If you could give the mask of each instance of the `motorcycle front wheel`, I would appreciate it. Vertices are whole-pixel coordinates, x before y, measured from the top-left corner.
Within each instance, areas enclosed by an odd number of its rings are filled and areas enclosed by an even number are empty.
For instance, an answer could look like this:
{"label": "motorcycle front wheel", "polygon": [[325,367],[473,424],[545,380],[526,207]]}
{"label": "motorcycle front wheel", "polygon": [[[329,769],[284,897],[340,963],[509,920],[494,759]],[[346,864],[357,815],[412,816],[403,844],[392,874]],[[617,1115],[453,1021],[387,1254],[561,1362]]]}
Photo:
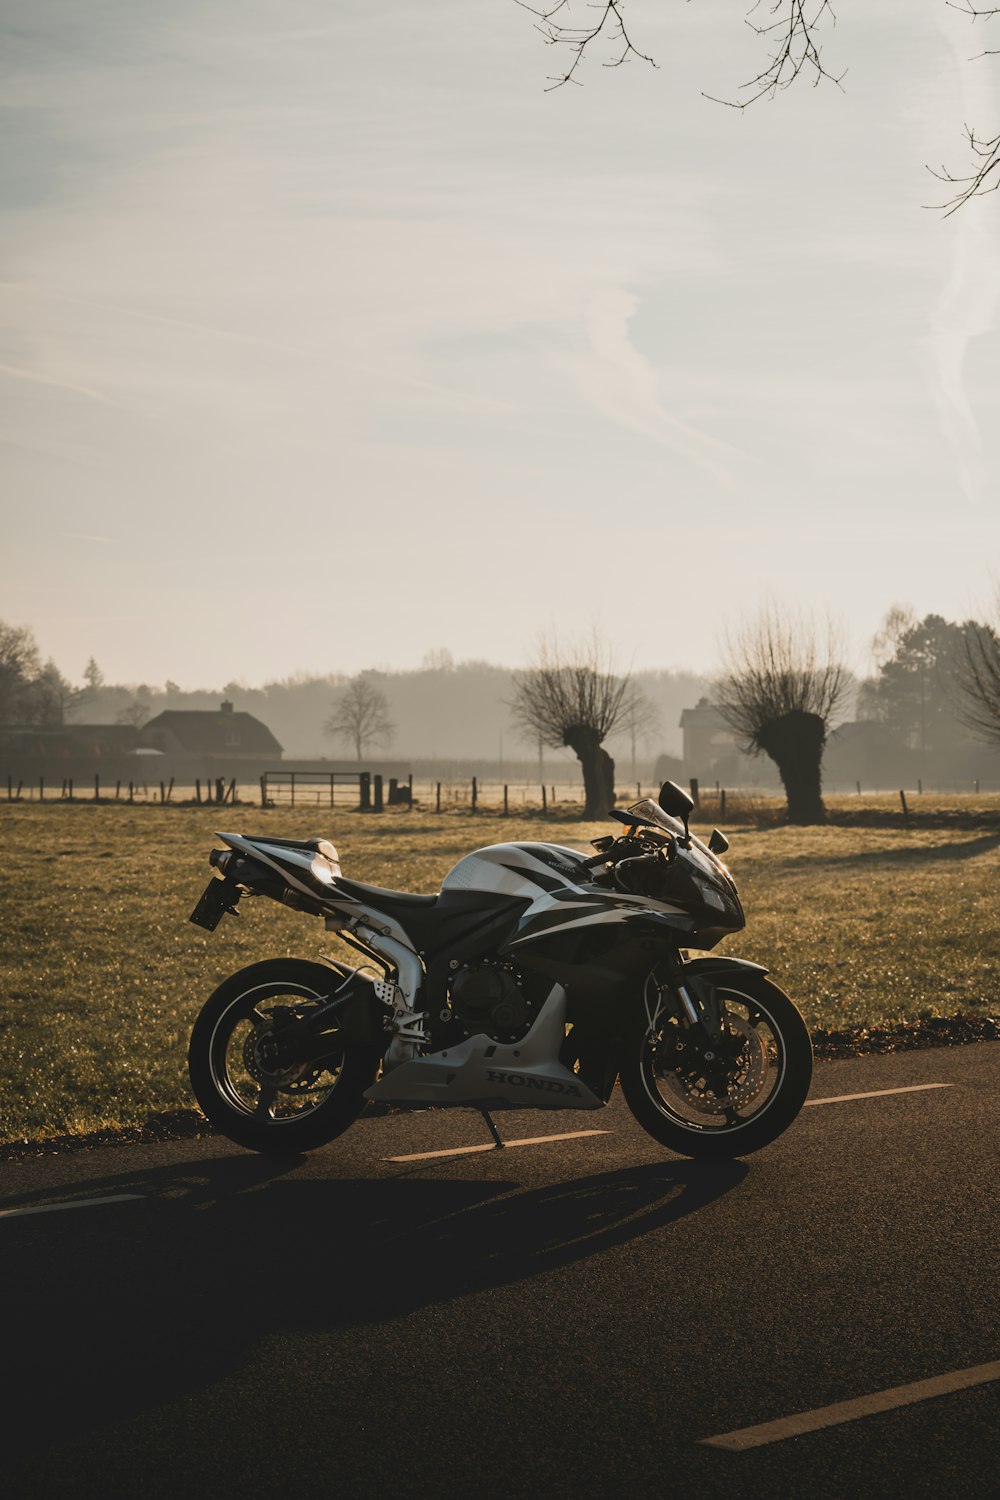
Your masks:
{"label": "motorcycle front wheel", "polygon": [[790,998],[762,974],[721,978],[715,986],[722,1012],[723,1038],[721,1047],[707,1051],[695,1043],[690,1029],[678,1016],[662,1015],[652,1026],[645,1012],[628,1039],[619,1074],[625,1099],[636,1119],[650,1135],[680,1155],[704,1159],[729,1159],[750,1154],[776,1139],[796,1118],[806,1098],[812,1077],[812,1048],[808,1030]]}
{"label": "motorcycle front wheel", "polygon": [[196,1100],[212,1126],[238,1144],[262,1152],[297,1153],[327,1143],[348,1128],[364,1107],[364,1092],[377,1075],[378,1059],[358,1047],[342,1043],[321,1059],[297,1068],[276,1069],[268,1059],[268,1041],[278,1028],[324,1002],[341,982],[336,969],[302,960],[283,958],[256,963],[230,976],[211,995],[193,1027],[189,1050],[189,1073]]}

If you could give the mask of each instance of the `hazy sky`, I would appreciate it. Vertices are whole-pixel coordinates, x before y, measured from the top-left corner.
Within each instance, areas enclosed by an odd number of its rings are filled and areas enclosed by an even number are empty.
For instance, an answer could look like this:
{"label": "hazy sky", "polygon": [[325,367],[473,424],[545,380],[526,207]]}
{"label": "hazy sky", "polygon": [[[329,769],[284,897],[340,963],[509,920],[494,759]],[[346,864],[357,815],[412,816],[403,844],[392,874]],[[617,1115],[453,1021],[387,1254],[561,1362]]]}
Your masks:
{"label": "hazy sky", "polygon": [[513,0],[38,0],[5,5],[2,326],[4,510],[0,618],[33,626],[42,647],[75,679],[92,653],[111,679],[200,684],[418,662],[433,647],[519,665],[541,629],[571,635],[596,622],[626,664],[711,668],[720,629],[768,595],[840,616],[863,668],[869,638],[892,601],[960,618],[987,604],[1000,569],[999,194],[946,219],[921,207],[941,196],[924,163],[965,167],[962,122],[1000,129],[1000,59],[966,60],[999,39],[936,0],[843,0],[824,55],[845,86],[800,87],[742,114],[704,100],[700,91],[733,96],[764,56],[734,0],[632,1],[627,12],[636,39],[660,66],[584,67],[582,88],[543,91],[557,60]]}

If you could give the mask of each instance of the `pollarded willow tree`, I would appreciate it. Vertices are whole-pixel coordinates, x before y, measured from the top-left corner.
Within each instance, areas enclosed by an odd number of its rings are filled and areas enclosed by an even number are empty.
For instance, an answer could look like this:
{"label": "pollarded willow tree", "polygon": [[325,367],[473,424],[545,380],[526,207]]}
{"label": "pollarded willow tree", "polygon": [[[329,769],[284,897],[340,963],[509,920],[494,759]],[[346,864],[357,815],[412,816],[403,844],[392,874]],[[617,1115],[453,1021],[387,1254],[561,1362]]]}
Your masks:
{"label": "pollarded willow tree", "polygon": [[726,640],[722,673],[715,685],[716,701],[725,720],[733,728],[747,753],[767,755],[776,765],[786,793],[789,822],[811,825],[825,821],[821,772],[823,753],[830,721],[847,688],[850,676],[842,663],[834,630],[828,625],[821,644],[812,621],[770,605]]}
{"label": "pollarded willow tree", "polygon": [[513,721],[525,734],[553,748],[571,748],[580,762],[584,785],[584,818],[602,818],[614,804],[614,762],[602,744],[615,728],[624,725],[633,703],[629,676],[616,673],[611,657],[595,635],[566,649],[554,641],[540,640],[535,664],[514,676],[514,695],[510,703]]}

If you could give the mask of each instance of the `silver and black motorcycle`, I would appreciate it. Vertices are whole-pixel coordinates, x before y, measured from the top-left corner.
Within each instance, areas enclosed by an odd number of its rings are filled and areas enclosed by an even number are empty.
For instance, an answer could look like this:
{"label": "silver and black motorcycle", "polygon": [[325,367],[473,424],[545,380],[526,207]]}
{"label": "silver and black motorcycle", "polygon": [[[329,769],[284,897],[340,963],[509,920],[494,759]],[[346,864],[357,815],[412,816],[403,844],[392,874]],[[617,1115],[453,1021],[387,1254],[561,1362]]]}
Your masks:
{"label": "silver and black motorcycle", "polygon": [[687,950],[709,950],[746,924],[735,884],[721,858],[729,844],[717,829],[706,844],[689,832],[692,800],[669,781],[658,796],[609,813],[625,830],[593,841],[594,856],[552,843],[502,843],[475,850],[450,869],[437,895],[415,895],[361,883],[343,876],[336,848],[326,840],[221,834],[226,847],[209,855],[216,872],[189,919],[209,931],[247,895],[265,895],[318,918],[366,959],[357,968],[285,957],[256,963],[222,982],[194,1025],[188,1061],[195,1097],[211,1123],[238,1144],[261,1151],[305,1151],[342,1133],[369,1106],[476,1108],[500,1145],[490,1111],[524,1108],[596,1110],[607,1104],[617,1078],[636,1120],[663,1145],[687,1157],[739,1157],[767,1145],[792,1123],[806,1098],[813,1068],[810,1036],[796,1008],[760,965],[729,957],[689,957]]}

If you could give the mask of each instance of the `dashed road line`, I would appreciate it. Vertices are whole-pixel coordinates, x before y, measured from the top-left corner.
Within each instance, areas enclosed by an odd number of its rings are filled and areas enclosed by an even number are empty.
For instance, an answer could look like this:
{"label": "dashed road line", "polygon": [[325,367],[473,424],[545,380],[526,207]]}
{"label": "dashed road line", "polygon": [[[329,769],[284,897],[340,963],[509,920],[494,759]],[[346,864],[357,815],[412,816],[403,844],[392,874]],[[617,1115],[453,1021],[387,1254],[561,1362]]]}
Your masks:
{"label": "dashed road line", "polygon": [[83,1199],[28,1207],[0,1210],[0,1218],[6,1218],[79,1208],[99,1206],[127,1201],[137,1201],[148,1196],[143,1194],[121,1194],[95,1198]]}
{"label": "dashed road line", "polygon": [[[498,1149],[494,1143],[489,1143],[384,1158],[386,1162],[401,1163],[444,1158],[468,1154],[492,1152]],[[580,1131],[528,1138],[511,1139],[504,1142],[504,1149],[529,1146],[552,1142],[577,1139],[611,1133],[607,1130],[592,1129]]]}
{"label": "dashed road line", "polygon": [[894,1410],[942,1395],[1000,1380],[1000,1360],[888,1389],[862,1397],[833,1404],[754,1426],[699,1440],[701,1444],[736,1451],[743,1451],[880,1413]]}
{"label": "dashed road line", "polygon": [[805,1101],[805,1106],[820,1105],[851,1101],[920,1091],[952,1088],[953,1084],[936,1082],[919,1085],[908,1086],[889,1089],[809,1099]]}

